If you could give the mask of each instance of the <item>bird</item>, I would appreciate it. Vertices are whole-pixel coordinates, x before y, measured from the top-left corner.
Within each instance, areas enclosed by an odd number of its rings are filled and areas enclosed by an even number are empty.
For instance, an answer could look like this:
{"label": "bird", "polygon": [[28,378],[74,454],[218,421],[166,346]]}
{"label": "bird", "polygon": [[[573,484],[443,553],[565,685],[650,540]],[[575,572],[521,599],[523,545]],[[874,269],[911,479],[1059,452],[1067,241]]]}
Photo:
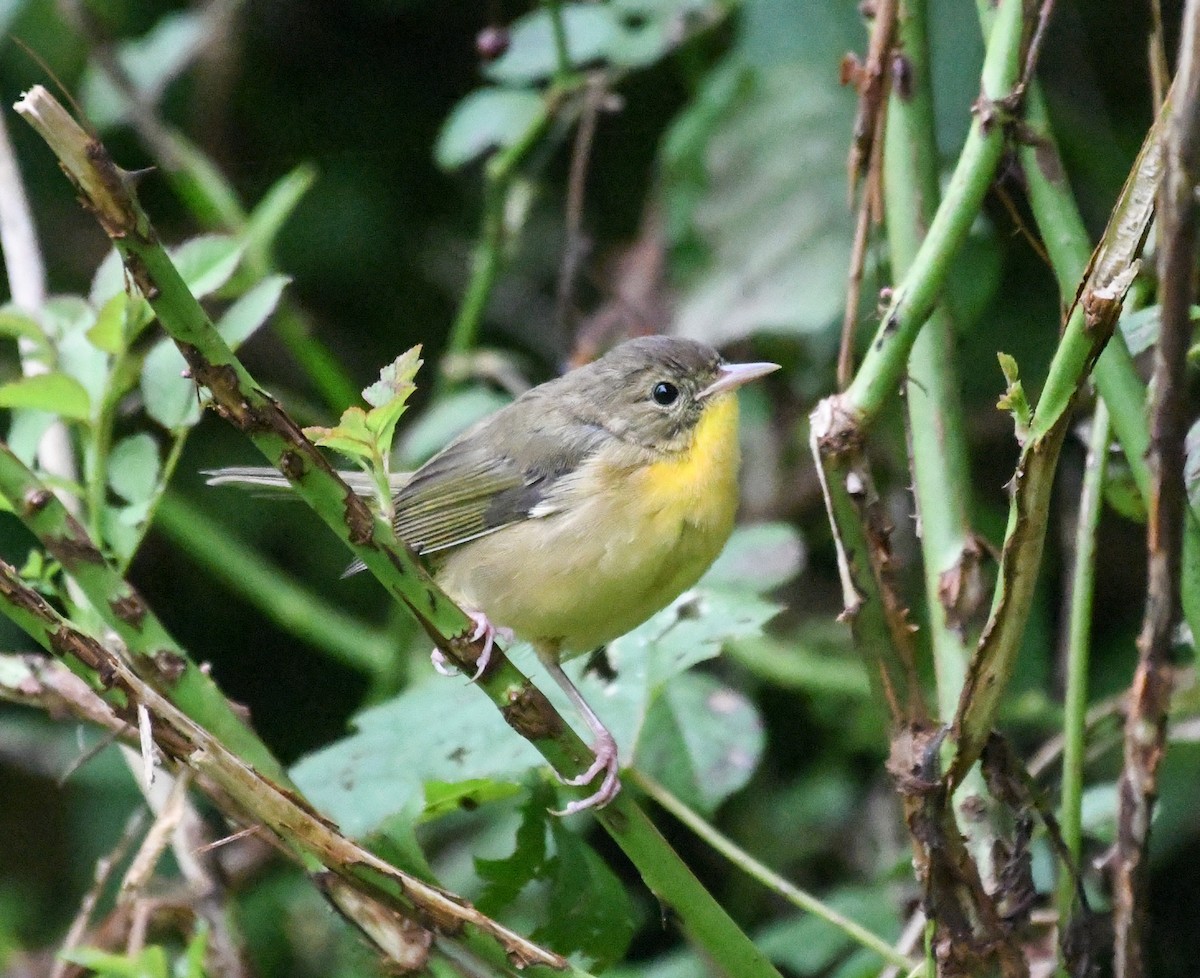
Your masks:
{"label": "bird", "polygon": [[[738,387],[779,369],[777,363],[727,363],[711,345],[690,339],[652,334],[623,342],[598,359],[537,386],[463,432],[412,473],[396,479],[393,492],[394,527],[399,539],[424,561],[438,584],[473,620],[472,640],[484,640],[473,680],[485,672],[496,637],[526,640],[585,722],[592,736],[593,764],[565,784],[588,786],[603,773],[599,788],[557,813],[565,815],[608,804],[620,790],[619,757],[613,736],[561,666],[566,659],[593,651],[636,627],[694,585],[719,554],[732,531],[739,499]],[[209,484],[283,484],[274,470],[242,467],[211,471]],[[449,673],[445,658],[435,648],[432,661],[439,672]]]}

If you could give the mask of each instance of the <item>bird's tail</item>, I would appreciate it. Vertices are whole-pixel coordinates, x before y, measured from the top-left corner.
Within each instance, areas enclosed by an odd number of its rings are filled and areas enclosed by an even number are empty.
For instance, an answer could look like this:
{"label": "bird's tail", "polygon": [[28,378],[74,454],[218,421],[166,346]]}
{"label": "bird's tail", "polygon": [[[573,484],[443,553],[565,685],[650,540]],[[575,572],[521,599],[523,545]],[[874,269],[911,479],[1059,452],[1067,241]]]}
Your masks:
{"label": "bird's tail", "polygon": [[[209,486],[232,485],[262,489],[284,491],[290,490],[290,485],[285,476],[277,470],[269,467],[247,466],[233,466],[203,471]],[[374,485],[369,475],[361,471],[339,471],[339,475],[356,494],[367,496],[374,492]],[[412,475],[408,472],[390,474],[391,489],[395,491],[403,487]]]}

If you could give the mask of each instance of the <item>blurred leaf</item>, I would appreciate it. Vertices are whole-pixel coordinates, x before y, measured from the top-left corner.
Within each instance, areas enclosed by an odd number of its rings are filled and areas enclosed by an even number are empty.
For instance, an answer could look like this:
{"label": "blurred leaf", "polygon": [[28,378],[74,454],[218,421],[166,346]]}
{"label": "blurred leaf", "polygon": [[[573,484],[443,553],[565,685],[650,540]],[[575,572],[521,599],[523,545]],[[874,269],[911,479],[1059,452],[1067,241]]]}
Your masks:
{"label": "blurred leaf", "polygon": [[280,231],[317,178],[317,172],[312,164],[302,163],[277,180],[260,200],[246,220],[240,236],[249,251],[267,253],[271,250]]}
{"label": "blurred leaf", "polygon": [[[558,67],[558,58],[550,14],[544,6],[515,20],[509,27],[509,43],[505,53],[485,68],[484,73],[489,80],[507,84],[520,84],[541,81],[555,74]],[[571,67],[608,60],[620,32],[620,27],[614,12],[608,5],[581,3],[564,3],[560,6]]]}
{"label": "blurred leaf", "polygon": [[707,574],[706,579],[710,585],[761,592],[768,592],[794,578],[804,567],[806,556],[804,545],[799,533],[791,524],[776,522],[743,526],[730,540]]}
{"label": "blurred leaf", "polygon": [[472,386],[456,390],[436,400],[406,428],[399,438],[399,453],[405,465],[418,466],[444,447],[455,437],[473,424],[510,403],[511,398],[489,387]]}
{"label": "blurred leaf", "polygon": [[97,978],[171,978],[166,952],[160,945],[149,945],[136,954],[120,955],[90,947],[72,948],[60,952],[59,957],[64,961],[78,965],[94,972]]}
{"label": "blurred leaf", "polygon": [[[291,774],[309,798],[353,836],[367,834],[393,813],[407,810],[413,818],[431,816],[423,788],[425,782],[458,783],[471,781],[521,784],[530,770],[543,770],[544,760],[526,741],[514,734],[488,699],[465,682],[433,678],[415,683],[393,700],[362,712],[354,719],[354,734],[298,762]],[[731,591],[704,580],[666,609],[607,647],[606,657],[617,677],[606,680],[586,670],[580,675],[579,659],[567,664],[585,698],[598,708],[626,760],[641,756],[649,711],[658,697],[686,669],[718,654],[726,640],[757,634],[778,607],[751,593]],[[703,705],[686,716],[673,709],[682,737],[712,764],[754,768],[762,738],[747,714],[750,706],[729,691],[702,683],[692,698]],[[564,717],[587,735],[572,706],[526,644],[517,643],[506,650],[519,669],[530,675]],[[712,698],[737,705],[730,733],[692,729],[713,723]],[[723,783],[712,785],[708,800],[715,805],[738,781],[731,770]],[[480,790],[479,801],[490,792]]]}
{"label": "blurred leaf", "polygon": [[1200,520],[1200,419],[1189,428],[1185,440],[1185,455],[1184,478],[1189,501],[1194,514]]}
{"label": "blurred leaf", "polygon": [[695,950],[683,950],[662,955],[647,962],[626,963],[613,968],[605,973],[608,978],[718,978],[719,973],[714,966],[702,959]]}
{"label": "blurred leaf", "polygon": [[196,385],[185,373],[189,367],[171,339],[165,338],[157,342],[145,359],[142,370],[140,385],[147,413],[163,427],[172,430],[193,425],[199,421],[200,413],[199,393]]}
{"label": "blurred leaf", "polygon": [[244,244],[233,237],[215,234],[196,237],[171,250],[171,257],[185,283],[196,298],[202,298],[222,287],[231,277],[239,264],[244,250]]}
{"label": "blurred leaf", "polygon": [[844,300],[844,279],[853,230],[845,198],[845,135],[849,130],[848,99],[838,89],[833,70],[801,62],[758,67],[733,56],[722,69],[710,75],[692,106],[674,123],[663,149],[665,196],[676,269],[684,268],[676,332],[719,345],[759,332],[808,333],[827,329],[839,319]]}
{"label": "blurred leaf", "polygon": [[473,92],[457,104],[441,130],[435,149],[435,159],[440,167],[449,170],[465,165],[490,150],[509,146],[518,141],[545,111],[544,97],[532,90],[488,87]]}
{"label": "blurred leaf", "polygon": [[648,772],[691,807],[710,814],[720,802],[747,784],[766,744],[762,724],[755,708],[744,696],[698,673],[685,673],[670,680],[649,710],[633,762]]}
{"label": "blurred leaf", "polygon": [[[1139,309],[1123,310],[1118,320],[1118,324],[1131,354],[1137,356],[1149,349],[1157,343],[1161,327],[1161,306],[1151,305]],[[1190,323],[1194,327],[1200,322],[1200,306],[1191,306],[1189,313]]]}
{"label": "blurred leaf", "polygon": [[[183,71],[194,58],[207,38],[206,19],[197,12],[166,13],[158,19],[150,30],[140,38],[121,43],[116,53],[117,60],[140,98],[151,105],[157,103],[167,85]],[[130,108],[128,98],[110,81],[106,72],[94,62],[88,66],[81,83],[81,102],[91,123],[101,130],[124,121]]]}
{"label": "blurred leaf", "polygon": [[125,348],[124,333],[126,311],[128,303],[127,297],[122,293],[109,298],[98,311],[95,323],[85,334],[91,344],[99,350],[111,355],[119,354]]}
{"label": "blurred leaf", "polygon": [[1141,493],[1133,477],[1132,471],[1123,453],[1109,451],[1103,489],[1105,502],[1116,512],[1126,519],[1143,525],[1147,519],[1147,508]]}
{"label": "blurred leaf", "polygon": [[22,462],[29,466],[33,466],[36,459],[38,446],[44,433],[57,419],[54,413],[47,411],[16,409],[11,412],[11,420],[6,440],[9,447]]}
{"label": "blurred leaf", "polygon": [[[799,974],[817,974],[825,972],[856,945],[841,929],[812,914],[797,914],[767,927],[756,936],[756,943],[775,963]],[[901,922],[896,906],[887,889],[881,886],[877,888],[859,887],[842,887],[822,900],[829,906],[889,942],[899,938]],[[873,956],[876,972],[880,966],[879,958]]]}
{"label": "blurred leaf", "polygon": [[[713,21],[725,13],[726,7],[711,0],[613,0],[608,3],[563,3],[561,8],[569,65],[576,70],[599,62],[619,68],[641,68],[655,63],[687,38],[689,24]],[[492,81],[508,84],[525,84],[543,81],[555,75],[560,64],[550,14],[544,6],[517,19],[509,28],[509,43],[506,53],[485,68],[485,75]]]}
{"label": "blurred leaf", "polygon": [[88,393],[78,381],[62,373],[48,373],[19,379],[0,386],[0,408],[29,408],[47,411],[64,418],[75,420],[87,420],[90,416],[90,401]]}
{"label": "blurred leaf", "polygon": [[1086,786],[1081,799],[1080,814],[1081,826],[1084,832],[1104,844],[1112,844],[1116,841],[1117,826],[1118,785],[1114,782]]}
{"label": "blurred leaf", "polygon": [[89,291],[88,300],[94,309],[100,309],[117,294],[126,292],[127,279],[123,262],[118,251],[114,247],[108,253],[97,269],[93,277]]}
{"label": "blurred leaf", "polygon": [[235,350],[259,329],[274,312],[283,290],[290,281],[290,277],[283,275],[271,275],[264,278],[231,305],[216,324],[217,330],[225,341]]}
{"label": "blurred leaf", "polygon": [[11,303],[7,303],[0,307],[0,336],[32,340],[45,349],[46,343],[46,338],[41,325],[32,317],[15,306]]}
{"label": "blurred leaf", "polygon": [[157,485],[160,471],[160,461],[157,443],[149,434],[139,433],[121,440],[113,448],[109,459],[108,472],[109,487],[120,497],[130,503],[144,502],[151,497]]}

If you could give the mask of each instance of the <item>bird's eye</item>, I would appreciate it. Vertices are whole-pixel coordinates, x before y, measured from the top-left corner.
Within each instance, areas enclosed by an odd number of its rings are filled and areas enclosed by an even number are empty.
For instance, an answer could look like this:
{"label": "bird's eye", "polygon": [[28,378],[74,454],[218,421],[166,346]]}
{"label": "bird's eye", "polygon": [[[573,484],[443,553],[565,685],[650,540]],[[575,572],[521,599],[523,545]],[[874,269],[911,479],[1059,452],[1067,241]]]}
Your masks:
{"label": "bird's eye", "polygon": [[654,387],[651,392],[653,400],[658,404],[664,406],[672,404],[678,398],[679,392],[678,388],[674,385],[668,382],[659,382]]}

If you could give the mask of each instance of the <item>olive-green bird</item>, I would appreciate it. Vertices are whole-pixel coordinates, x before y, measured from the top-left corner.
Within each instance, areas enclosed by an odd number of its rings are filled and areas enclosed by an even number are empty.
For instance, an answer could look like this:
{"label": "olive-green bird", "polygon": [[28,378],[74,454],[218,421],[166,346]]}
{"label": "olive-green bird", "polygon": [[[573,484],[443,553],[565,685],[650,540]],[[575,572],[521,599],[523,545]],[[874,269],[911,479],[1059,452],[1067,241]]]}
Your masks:
{"label": "olive-green bird", "polygon": [[[727,364],[711,346],[687,339],[653,336],[627,341],[596,361],[536,387],[464,432],[412,474],[400,477],[394,498],[396,535],[426,562],[439,586],[469,613],[484,644],[475,679],[486,669],[494,637],[514,634],[532,644],[543,664],[572,701],[594,735],[595,763],[568,784],[585,785],[604,772],[598,791],[567,806],[565,814],[608,803],[620,789],[617,749],[613,737],[560,666],[563,659],[590,651],[631,630],[696,583],[722,549],[732,529],[738,501],[737,386],[778,369],[774,363]],[[272,470],[236,468],[213,473],[210,483],[282,484],[282,476]],[[445,673],[445,662],[435,649],[434,665]]]}

